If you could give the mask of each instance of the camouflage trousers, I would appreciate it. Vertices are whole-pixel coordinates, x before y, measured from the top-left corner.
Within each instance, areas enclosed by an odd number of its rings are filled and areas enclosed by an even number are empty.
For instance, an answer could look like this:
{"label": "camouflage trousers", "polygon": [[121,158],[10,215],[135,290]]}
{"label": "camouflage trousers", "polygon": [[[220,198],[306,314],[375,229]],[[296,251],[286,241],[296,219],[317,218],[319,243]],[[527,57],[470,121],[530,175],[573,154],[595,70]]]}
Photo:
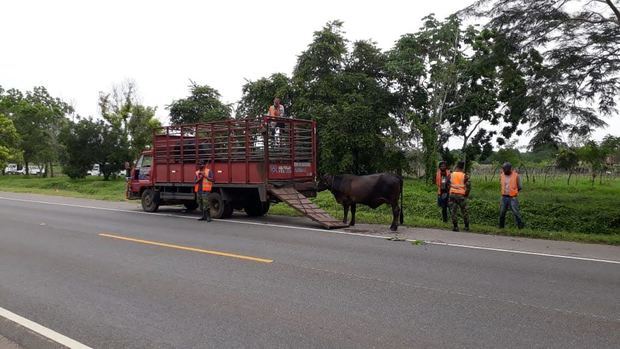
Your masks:
{"label": "camouflage trousers", "polygon": [[209,202],[207,198],[208,198],[209,192],[205,192],[201,193],[197,193],[196,196],[196,200],[199,206],[200,211],[204,211],[209,210]]}
{"label": "camouflage trousers", "polygon": [[451,219],[454,227],[458,227],[458,209],[460,208],[464,223],[465,227],[469,228],[469,222],[468,211],[466,201],[467,200],[464,196],[456,195],[451,195],[449,199],[449,203],[451,215]]}

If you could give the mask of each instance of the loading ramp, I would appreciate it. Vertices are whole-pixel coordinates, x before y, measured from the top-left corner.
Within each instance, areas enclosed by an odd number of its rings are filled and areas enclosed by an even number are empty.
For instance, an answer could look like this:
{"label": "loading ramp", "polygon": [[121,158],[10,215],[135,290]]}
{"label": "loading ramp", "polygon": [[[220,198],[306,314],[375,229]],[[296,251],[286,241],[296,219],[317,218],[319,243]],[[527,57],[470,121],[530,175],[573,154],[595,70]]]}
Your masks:
{"label": "loading ramp", "polygon": [[292,207],[305,216],[320,224],[327,229],[334,229],[348,227],[348,225],[330,215],[312,202],[305,196],[294,188],[292,187],[284,187],[280,188],[273,188],[269,189],[270,193],[272,194],[280,200]]}

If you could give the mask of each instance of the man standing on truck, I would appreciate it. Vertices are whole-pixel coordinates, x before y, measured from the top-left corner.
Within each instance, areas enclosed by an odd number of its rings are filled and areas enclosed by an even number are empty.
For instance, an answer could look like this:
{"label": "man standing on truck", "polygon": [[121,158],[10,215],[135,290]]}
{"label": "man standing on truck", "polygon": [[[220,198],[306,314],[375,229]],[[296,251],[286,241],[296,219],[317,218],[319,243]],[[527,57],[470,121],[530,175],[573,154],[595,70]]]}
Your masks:
{"label": "man standing on truck", "polygon": [[213,179],[213,174],[205,162],[201,162],[197,167],[195,174],[195,180],[194,191],[196,194],[196,199],[198,203],[203,216],[197,220],[211,222],[210,211],[208,199],[208,196],[211,191],[212,187]]}
{"label": "man standing on truck", "polygon": [[[281,99],[276,97],[273,102],[273,105],[269,107],[268,115],[272,117],[285,117],[285,111],[284,107],[281,103]],[[285,123],[281,122],[272,123],[271,128],[271,132],[272,136],[276,136],[276,130],[280,131],[285,127]],[[278,138],[275,142],[279,142]]]}

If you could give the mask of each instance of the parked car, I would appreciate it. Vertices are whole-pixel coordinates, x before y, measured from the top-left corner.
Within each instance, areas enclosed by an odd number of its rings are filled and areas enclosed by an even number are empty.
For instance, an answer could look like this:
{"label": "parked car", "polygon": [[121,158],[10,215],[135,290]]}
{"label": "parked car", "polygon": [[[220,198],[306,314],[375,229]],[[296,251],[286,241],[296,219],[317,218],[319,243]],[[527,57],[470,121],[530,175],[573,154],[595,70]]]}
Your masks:
{"label": "parked car", "polygon": [[17,164],[13,164],[11,163],[7,165],[4,171],[5,174],[18,174],[18,168]]}
{"label": "parked car", "polygon": [[92,176],[100,176],[101,174],[100,169],[100,165],[98,164],[94,164],[91,170],[87,171],[87,175]]}

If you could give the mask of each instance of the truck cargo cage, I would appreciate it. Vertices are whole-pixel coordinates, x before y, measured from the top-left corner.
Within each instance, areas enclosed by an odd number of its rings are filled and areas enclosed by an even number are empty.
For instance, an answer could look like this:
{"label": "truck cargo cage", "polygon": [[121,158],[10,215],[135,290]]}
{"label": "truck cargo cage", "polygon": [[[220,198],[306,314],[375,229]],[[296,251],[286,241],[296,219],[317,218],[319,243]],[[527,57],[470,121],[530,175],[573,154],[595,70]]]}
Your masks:
{"label": "truck cargo cage", "polygon": [[300,212],[327,228],[345,226],[308,200],[306,196],[316,196],[317,156],[316,121],[263,116],[258,118],[228,119],[205,123],[174,125],[159,128],[154,131],[152,149],[144,152],[133,170],[127,197],[133,199],[142,198],[144,209],[153,212],[160,205],[184,204],[188,209],[195,208],[193,188],[197,163],[207,163],[214,175],[214,183],[211,198],[218,209],[210,211],[215,218],[225,218],[232,214],[233,209],[243,210],[250,216],[260,216],[268,211],[270,202],[285,202]]}

